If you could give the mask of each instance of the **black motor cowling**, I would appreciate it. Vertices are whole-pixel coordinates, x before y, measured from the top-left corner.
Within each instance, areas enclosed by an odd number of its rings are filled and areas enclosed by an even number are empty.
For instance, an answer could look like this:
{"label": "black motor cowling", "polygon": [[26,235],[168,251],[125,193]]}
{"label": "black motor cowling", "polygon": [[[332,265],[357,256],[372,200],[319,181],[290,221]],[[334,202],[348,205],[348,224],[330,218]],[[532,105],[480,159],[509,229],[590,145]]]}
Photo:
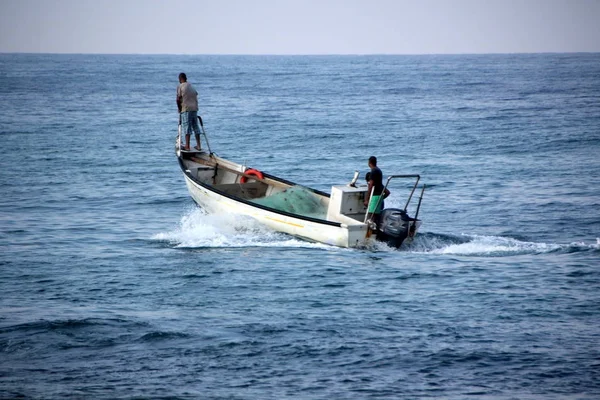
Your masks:
{"label": "black motor cowling", "polygon": [[415,220],[414,218],[410,218],[404,210],[391,208],[392,209],[384,209],[380,215],[378,223],[377,236],[376,235],[377,240],[385,242],[390,246],[398,248],[409,234],[410,222]]}

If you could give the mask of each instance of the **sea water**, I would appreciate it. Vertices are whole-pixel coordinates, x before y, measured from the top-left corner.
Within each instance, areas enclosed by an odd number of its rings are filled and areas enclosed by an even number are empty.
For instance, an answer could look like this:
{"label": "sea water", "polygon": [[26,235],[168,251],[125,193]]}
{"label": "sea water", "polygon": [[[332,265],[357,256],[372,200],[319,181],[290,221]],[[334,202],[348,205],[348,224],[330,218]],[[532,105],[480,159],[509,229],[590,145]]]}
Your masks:
{"label": "sea water", "polygon": [[[0,398],[349,399],[388,398],[597,399],[600,391],[600,54],[367,56],[168,56],[1,54],[0,67]],[[185,72],[196,89],[211,150],[218,155],[305,186],[329,192],[331,185],[349,183],[355,169],[366,173],[368,156],[376,155],[384,175],[418,173],[427,185],[419,216],[424,222],[416,240],[398,251],[381,245],[355,250],[310,243],[268,229],[247,218],[231,215],[207,215],[193,203],[173,152],[178,120],[175,98],[178,73]],[[391,185],[386,207],[402,207],[407,196],[404,187]]]}

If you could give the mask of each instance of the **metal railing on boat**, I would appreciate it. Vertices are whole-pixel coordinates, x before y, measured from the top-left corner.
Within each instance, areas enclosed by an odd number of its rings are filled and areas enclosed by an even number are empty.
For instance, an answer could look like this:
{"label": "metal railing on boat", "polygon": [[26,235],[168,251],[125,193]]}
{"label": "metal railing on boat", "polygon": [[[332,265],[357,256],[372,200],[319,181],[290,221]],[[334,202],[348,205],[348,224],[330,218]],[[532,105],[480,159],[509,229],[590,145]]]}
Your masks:
{"label": "metal railing on boat", "polygon": [[[384,194],[389,184],[392,179],[416,178],[415,184],[413,186],[409,196],[403,210],[407,212],[408,207],[417,188],[420,180],[420,174],[401,174],[399,175],[394,175],[388,176],[382,192]],[[423,185],[421,192],[414,219],[417,219],[423,195],[426,185]],[[372,220],[374,213],[369,213],[367,209],[364,222],[365,223]],[[383,196],[380,196],[376,204],[374,209],[377,210],[383,200]],[[374,188],[372,188],[369,199],[373,197]]]}

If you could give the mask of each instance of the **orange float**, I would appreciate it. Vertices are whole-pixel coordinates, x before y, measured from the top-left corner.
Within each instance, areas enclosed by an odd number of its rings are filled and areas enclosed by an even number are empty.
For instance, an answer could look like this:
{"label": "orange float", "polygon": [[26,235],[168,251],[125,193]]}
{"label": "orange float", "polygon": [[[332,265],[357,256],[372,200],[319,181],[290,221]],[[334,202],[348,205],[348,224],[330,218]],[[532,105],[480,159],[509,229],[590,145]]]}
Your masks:
{"label": "orange float", "polygon": [[248,180],[248,175],[253,176],[254,176],[259,179],[264,179],[264,176],[262,172],[258,170],[254,169],[248,169],[243,173],[246,174],[241,177],[240,182],[242,184],[247,182]]}

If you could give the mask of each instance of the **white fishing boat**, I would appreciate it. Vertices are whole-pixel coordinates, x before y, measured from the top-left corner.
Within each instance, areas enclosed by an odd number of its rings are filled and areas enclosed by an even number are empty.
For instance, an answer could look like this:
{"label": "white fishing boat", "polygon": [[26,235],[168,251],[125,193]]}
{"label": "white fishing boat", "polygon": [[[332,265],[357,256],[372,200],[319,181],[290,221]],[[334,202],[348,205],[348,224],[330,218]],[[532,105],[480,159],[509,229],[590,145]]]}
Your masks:
{"label": "white fishing boat", "polygon": [[202,132],[206,140],[207,149],[186,151],[181,148],[180,132],[176,144],[176,154],[190,194],[194,201],[209,214],[236,214],[250,217],[270,228],[305,240],[343,247],[363,247],[374,238],[385,242],[397,248],[406,240],[413,240],[422,222],[417,218],[425,186],[422,186],[414,218],[407,216],[408,208],[419,183],[420,175],[392,175],[386,180],[385,187],[394,179],[415,179],[414,185],[410,187],[405,207],[401,209],[383,209],[377,225],[364,204],[367,186],[357,184],[359,173],[355,172],[353,180],[348,184],[334,185],[329,194],[315,189],[305,187],[256,169],[218,157],[210,149],[201,118]]}

